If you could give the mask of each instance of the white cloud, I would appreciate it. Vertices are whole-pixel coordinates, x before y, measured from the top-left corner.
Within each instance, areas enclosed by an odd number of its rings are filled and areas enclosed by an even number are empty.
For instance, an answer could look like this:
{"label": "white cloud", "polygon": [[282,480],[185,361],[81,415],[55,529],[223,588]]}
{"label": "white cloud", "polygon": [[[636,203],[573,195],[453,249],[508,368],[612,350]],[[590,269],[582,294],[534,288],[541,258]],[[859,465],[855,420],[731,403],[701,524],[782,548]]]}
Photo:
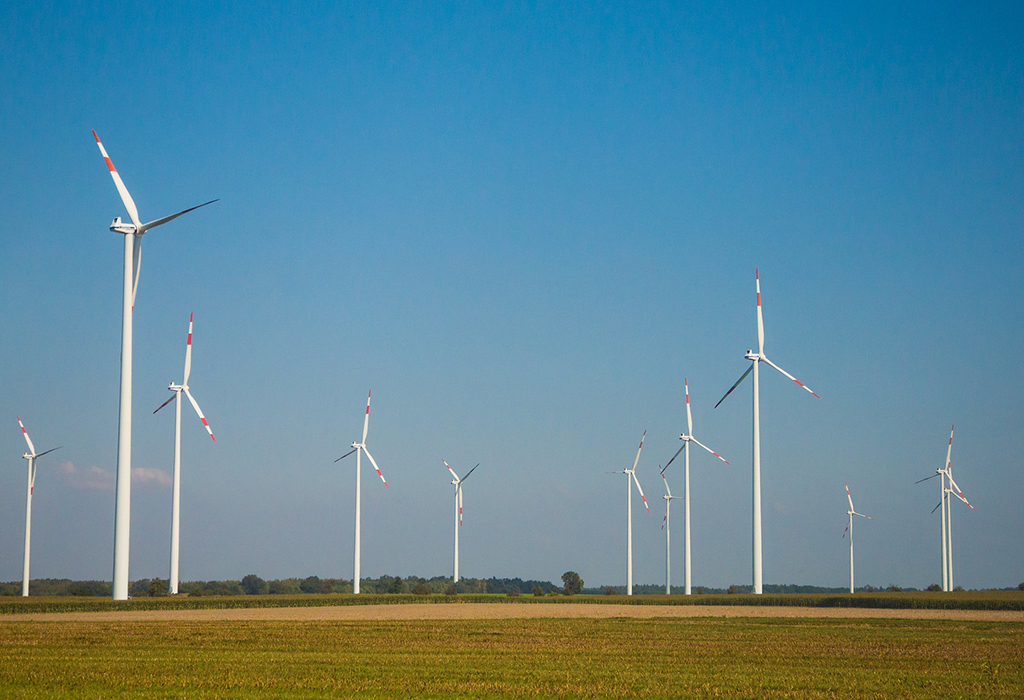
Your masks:
{"label": "white cloud", "polygon": [[171,485],[171,478],[169,474],[162,470],[154,468],[132,468],[132,484],[144,485],[155,484],[161,486],[167,486]]}
{"label": "white cloud", "polygon": [[58,463],[57,468],[64,477],[66,482],[73,488],[83,490],[114,490],[114,480],[113,473],[102,469],[95,465],[83,470],[77,469],[71,461]]}

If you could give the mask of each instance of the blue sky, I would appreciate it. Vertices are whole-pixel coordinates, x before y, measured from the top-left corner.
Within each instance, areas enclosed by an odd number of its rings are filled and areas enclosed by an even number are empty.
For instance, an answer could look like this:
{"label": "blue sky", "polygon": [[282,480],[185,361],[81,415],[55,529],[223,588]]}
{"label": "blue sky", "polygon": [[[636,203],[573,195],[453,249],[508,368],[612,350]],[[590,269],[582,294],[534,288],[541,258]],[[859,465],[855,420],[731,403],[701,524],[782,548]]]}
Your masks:
{"label": "blue sky", "polygon": [[[39,447],[65,446],[40,461],[33,509],[33,577],[107,578],[111,576],[120,338],[121,238],[106,229],[123,208],[90,134],[95,128],[147,221],[216,197],[221,201],[146,234],[135,320],[134,468],[130,578],[167,577],[173,417],[151,414],[181,375],[188,314],[196,312],[192,388],[219,440],[213,445],[193,414],[183,413],[182,579],[352,575],[354,463],[332,463],[359,435],[366,390],[374,390],[368,444],[392,488],[363,476],[363,573],[430,576],[451,573],[451,489],[442,458],[459,471],[483,463],[466,486],[460,573],[557,580],[569,568],[591,585],[625,583],[623,478],[604,474],[630,465],[642,431],[649,434],[637,472],[655,514],[634,512],[634,579],[664,581],[663,500],[657,467],[675,453],[684,424],[683,376],[689,377],[696,436],[732,462],[732,468],[695,454],[691,468],[694,586],[750,582],[750,386],[711,409],[745,368],[744,350],[755,345],[754,268],[761,268],[767,355],[822,395],[820,402],[769,369],[761,378],[765,582],[843,585],[848,577],[844,481],[871,522],[857,523],[857,583],[923,587],[940,579],[937,489],[913,483],[942,465],[950,424],[954,423],[953,471],[978,512],[954,505],[954,581],[967,587],[1008,587],[1024,580],[1020,495],[1024,490],[1024,374],[1011,353],[1024,344],[1020,299],[1024,290],[1024,56],[1021,6],[775,4],[742,8],[724,4],[219,4],[16,4],[0,8],[0,213],[0,320],[3,324],[0,466],[0,580],[20,579],[26,478],[17,413]],[[673,578],[682,583],[682,508],[676,508]],[[679,495],[683,473],[668,472]]]}

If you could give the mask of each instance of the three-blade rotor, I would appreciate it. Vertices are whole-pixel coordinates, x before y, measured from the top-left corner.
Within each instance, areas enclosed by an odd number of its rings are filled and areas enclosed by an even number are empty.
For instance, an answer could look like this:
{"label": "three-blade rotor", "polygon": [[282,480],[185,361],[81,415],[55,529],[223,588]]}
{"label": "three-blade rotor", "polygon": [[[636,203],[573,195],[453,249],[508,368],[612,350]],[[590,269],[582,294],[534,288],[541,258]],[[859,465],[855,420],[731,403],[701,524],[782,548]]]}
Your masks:
{"label": "three-blade rotor", "polygon": [[362,441],[358,443],[354,442],[350,446],[354,448],[334,461],[337,462],[360,450],[365,454],[381,479],[385,486],[389,488],[388,484],[382,472],[372,456],[366,447],[366,438],[368,431],[368,426],[371,396],[372,392],[368,392],[368,396],[364,420],[364,424],[362,434]]}
{"label": "three-blade rotor", "polygon": [[[951,457],[951,450],[955,425],[951,426],[951,430],[944,467],[936,470],[934,474],[916,481],[915,484],[924,482],[936,477],[942,477],[943,481],[943,492],[954,496],[963,502],[973,510],[977,510],[968,500],[954,480],[952,476]],[[940,503],[933,508],[931,512],[934,513],[943,504],[940,499]]]}
{"label": "three-blade rotor", "polygon": [[[756,268],[755,273],[756,278],[758,341],[758,352],[748,351],[745,357],[753,362],[764,362],[816,397],[820,399],[821,397],[795,377],[768,359],[764,353],[764,330],[759,279],[759,272]],[[724,400],[753,370],[753,363],[723,396],[715,406],[716,409]]]}
{"label": "three-blade rotor", "polygon": [[445,460],[441,460],[453,477],[453,481],[451,483],[455,486],[458,510],[459,524],[461,527],[463,520],[463,504],[462,485],[470,476],[481,463],[477,463],[461,480],[449,464]]}
{"label": "three-blade rotor", "polygon": [[693,435],[693,424],[688,389],[688,379],[684,377],[684,385],[686,400],[686,405],[688,432],[679,436],[684,443],[668,462],[662,471],[668,467],[684,450],[689,442],[692,442],[705,450],[727,464],[732,465],[726,459],[697,440]]}
{"label": "three-blade rotor", "polygon": [[176,399],[180,399],[181,393],[185,394],[212,440],[216,442],[214,434],[197,402],[191,394],[189,390],[188,382],[191,370],[191,361],[194,313],[190,312],[189,328],[187,337],[183,380],[181,384],[169,384],[168,389],[174,393],[170,398],[159,406],[153,413],[156,413]]}
{"label": "three-blade rotor", "polygon": [[636,486],[646,509],[648,513],[650,513],[650,509],[635,473],[639,458],[644,442],[646,435],[646,430],[645,430],[642,437],[632,468],[623,470],[620,472],[610,472],[613,473],[622,473],[626,474],[628,479],[631,479]]}
{"label": "three-blade rotor", "polygon": [[92,133],[113,180],[118,192],[132,223],[128,224],[121,222],[120,217],[116,217],[111,225],[110,230],[118,233],[134,235],[133,248],[133,279],[132,302],[133,306],[137,291],[141,262],[141,237],[149,230],[166,223],[182,215],[220,200],[216,199],[143,224],[140,220],[137,207],[134,201],[94,129]]}

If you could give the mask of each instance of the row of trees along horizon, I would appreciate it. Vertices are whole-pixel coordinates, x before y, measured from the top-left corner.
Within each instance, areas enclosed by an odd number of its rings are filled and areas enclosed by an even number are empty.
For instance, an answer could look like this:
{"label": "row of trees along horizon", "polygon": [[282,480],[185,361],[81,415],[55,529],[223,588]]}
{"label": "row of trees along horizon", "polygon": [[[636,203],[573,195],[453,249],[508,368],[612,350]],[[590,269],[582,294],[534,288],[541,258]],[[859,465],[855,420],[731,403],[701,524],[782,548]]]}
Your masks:
{"label": "row of trees along horizon", "polygon": [[[625,595],[625,586],[605,586],[586,588],[582,579],[573,570],[563,574],[561,588],[549,581],[525,580],[518,578],[461,579],[454,585],[451,577],[438,576],[428,579],[412,576],[404,578],[386,575],[373,579],[361,579],[361,593],[376,594],[450,595],[467,594],[501,594],[512,596],[528,594],[536,596],[587,594]],[[264,580],[253,573],[237,580],[181,582],[179,586],[180,594],[194,596],[293,595],[307,594],[352,594],[352,580],[311,577]],[[111,581],[56,579],[31,579],[29,593],[33,596],[81,596],[112,597]],[[804,593],[845,593],[849,588],[788,584],[764,584],[765,594]],[[167,595],[168,581],[164,579],[141,579],[130,583],[129,592],[130,597],[154,597]],[[695,594],[732,594],[753,593],[750,584],[720,588],[697,586],[692,589]],[[861,593],[915,591],[920,589],[890,585],[882,588],[866,585],[855,589]],[[635,595],[659,595],[665,592],[664,584],[633,585]],[[20,596],[22,582],[0,582],[0,596]],[[672,587],[673,594],[684,594],[684,587]],[[924,590],[942,590],[937,583]],[[1024,590],[1023,582],[1016,589]],[[954,590],[965,590],[959,586]]]}

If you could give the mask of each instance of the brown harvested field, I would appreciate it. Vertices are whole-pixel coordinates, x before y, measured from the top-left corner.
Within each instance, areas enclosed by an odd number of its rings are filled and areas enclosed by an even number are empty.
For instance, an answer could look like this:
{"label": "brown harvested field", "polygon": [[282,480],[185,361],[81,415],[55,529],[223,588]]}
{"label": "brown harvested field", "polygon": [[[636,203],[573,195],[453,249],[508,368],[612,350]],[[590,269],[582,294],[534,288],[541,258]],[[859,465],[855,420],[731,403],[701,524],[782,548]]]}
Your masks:
{"label": "brown harvested field", "polygon": [[946,620],[999,622],[1024,622],[1024,611],[867,608],[833,608],[778,606],[675,606],[588,604],[560,605],[519,605],[498,603],[422,604],[220,609],[155,610],[16,614],[0,616],[0,622],[55,621],[135,622],[141,621],[348,621],[413,620],[465,620],[555,618],[800,618]]}

